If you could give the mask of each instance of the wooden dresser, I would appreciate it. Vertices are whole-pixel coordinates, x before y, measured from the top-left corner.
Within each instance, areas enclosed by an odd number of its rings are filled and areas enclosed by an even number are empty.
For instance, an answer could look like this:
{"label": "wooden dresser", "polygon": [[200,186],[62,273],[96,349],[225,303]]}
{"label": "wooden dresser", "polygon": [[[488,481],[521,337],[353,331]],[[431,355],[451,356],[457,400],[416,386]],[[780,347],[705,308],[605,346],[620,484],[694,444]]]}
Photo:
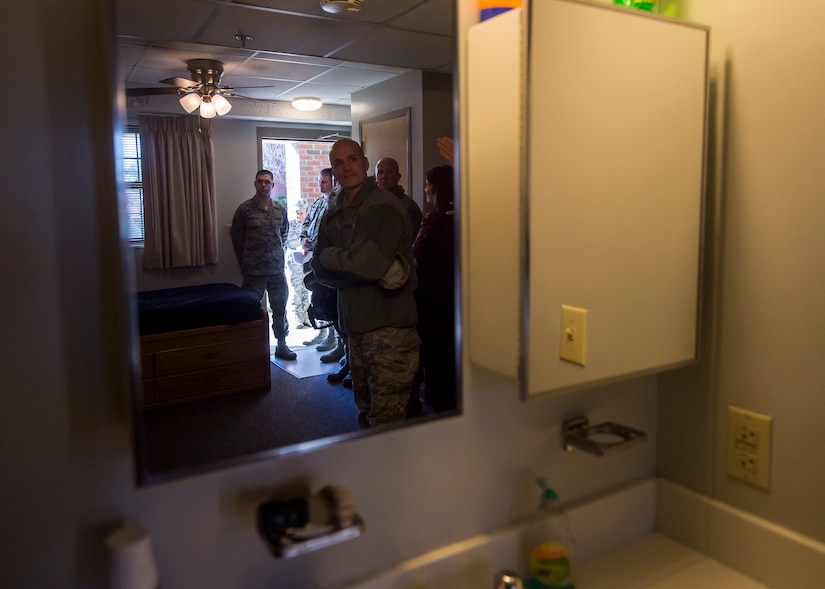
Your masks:
{"label": "wooden dresser", "polygon": [[266,312],[262,311],[262,316],[260,320],[230,325],[223,325],[142,336],[140,340],[144,407],[152,408],[234,393],[271,389],[270,366],[269,330]]}

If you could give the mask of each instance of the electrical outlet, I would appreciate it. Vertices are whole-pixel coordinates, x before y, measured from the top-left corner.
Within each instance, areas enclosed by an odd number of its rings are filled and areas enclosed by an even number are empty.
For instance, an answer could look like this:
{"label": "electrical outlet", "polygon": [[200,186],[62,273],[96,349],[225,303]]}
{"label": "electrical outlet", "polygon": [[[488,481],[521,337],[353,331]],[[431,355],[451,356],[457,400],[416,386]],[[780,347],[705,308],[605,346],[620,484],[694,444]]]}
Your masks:
{"label": "electrical outlet", "polygon": [[769,489],[770,475],[770,465],[773,417],[730,406],[728,411],[727,456],[727,475],[742,481],[765,489]]}

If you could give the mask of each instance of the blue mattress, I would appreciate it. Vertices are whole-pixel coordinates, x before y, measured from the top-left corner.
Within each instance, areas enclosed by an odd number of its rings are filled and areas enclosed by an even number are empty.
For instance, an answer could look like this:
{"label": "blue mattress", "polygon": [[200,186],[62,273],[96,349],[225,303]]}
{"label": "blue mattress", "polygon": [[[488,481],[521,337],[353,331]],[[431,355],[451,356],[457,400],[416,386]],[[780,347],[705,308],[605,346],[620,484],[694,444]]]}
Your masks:
{"label": "blue mattress", "polygon": [[261,319],[261,303],[256,295],[233,284],[225,283],[208,284],[139,292],[137,297],[139,324],[140,336],[219,325],[234,324]]}

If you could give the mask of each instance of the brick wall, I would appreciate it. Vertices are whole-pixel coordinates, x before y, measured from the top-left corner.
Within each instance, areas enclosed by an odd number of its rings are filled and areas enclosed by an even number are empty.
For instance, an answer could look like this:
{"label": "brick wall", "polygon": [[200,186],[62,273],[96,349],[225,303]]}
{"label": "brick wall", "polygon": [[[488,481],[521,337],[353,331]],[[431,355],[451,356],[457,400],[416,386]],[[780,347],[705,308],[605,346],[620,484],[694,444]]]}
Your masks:
{"label": "brick wall", "polygon": [[298,149],[301,165],[301,193],[302,197],[309,199],[317,198],[320,194],[318,183],[319,172],[324,168],[329,167],[329,159],[328,154],[332,143],[326,142],[313,143],[307,142],[299,142]]}

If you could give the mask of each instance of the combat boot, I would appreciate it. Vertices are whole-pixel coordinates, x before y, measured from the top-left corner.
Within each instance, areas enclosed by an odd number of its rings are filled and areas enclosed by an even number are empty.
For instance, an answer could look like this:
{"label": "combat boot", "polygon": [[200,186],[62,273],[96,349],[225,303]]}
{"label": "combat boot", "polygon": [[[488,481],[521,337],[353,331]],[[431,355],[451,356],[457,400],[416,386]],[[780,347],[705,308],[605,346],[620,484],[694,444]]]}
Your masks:
{"label": "combat boot", "polygon": [[320,344],[326,339],[328,338],[328,328],[324,328],[319,330],[317,334],[313,339],[302,342],[306,346],[312,346]]}
{"label": "combat boot", "polygon": [[278,341],[274,355],[278,358],[285,360],[294,360],[297,358],[297,354],[291,350],[287,345],[285,341],[281,339]]}
{"label": "combat boot", "polygon": [[319,360],[323,363],[332,363],[337,362],[344,356],[345,352],[343,340],[336,336],[337,344],[335,349],[328,353],[321,356]]}
{"label": "combat boot", "polygon": [[316,347],[316,350],[323,352],[327,352],[334,349],[338,345],[338,338],[335,329],[331,327],[328,331],[328,334],[325,341]]}
{"label": "combat boot", "polygon": [[350,371],[349,364],[345,362],[339,370],[335,372],[331,373],[327,375],[327,380],[332,383],[340,382],[348,376]]}

